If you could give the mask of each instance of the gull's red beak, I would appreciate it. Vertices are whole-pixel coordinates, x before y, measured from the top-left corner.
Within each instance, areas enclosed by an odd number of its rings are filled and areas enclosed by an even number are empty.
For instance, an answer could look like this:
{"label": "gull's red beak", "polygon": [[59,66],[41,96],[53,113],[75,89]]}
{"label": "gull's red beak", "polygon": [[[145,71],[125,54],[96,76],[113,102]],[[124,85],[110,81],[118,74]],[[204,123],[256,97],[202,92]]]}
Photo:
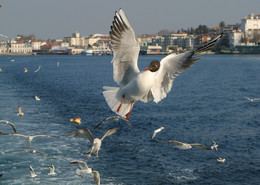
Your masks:
{"label": "gull's red beak", "polygon": [[148,67],[143,70],[145,71],[150,69],[150,66],[148,66]]}

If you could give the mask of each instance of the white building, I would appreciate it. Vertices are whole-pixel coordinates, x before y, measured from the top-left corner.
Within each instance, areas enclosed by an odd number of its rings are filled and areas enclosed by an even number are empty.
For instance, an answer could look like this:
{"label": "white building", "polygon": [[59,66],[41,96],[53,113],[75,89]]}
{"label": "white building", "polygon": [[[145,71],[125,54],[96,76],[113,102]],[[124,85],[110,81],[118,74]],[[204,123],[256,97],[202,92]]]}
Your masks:
{"label": "white building", "polygon": [[240,30],[235,30],[228,32],[229,34],[229,45],[231,49],[232,47],[232,49],[236,47],[237,46],[241,46],[242,44],[242,38],[244,34],[245,33]]}
{"label": "white building", "polygon": [[86,42],[86,37],[80,37],[80,33],[76,32],[77,33],[73,33],[71,37],[64,37],[64,41],[69,43],[71,47],[72,46],[81,47],[86,47],[87,43]]}
{"label": "white building", "polygon": [[241,25],[240,27],[243,32],[248,32],[256,30],[260,30],[260,15],[258,14],[259,15],[255,15],[252,13],[247,17],[245,17],[245,18],[241,20]]}
{"label": "white building", "polygon": [[8,47],[8,52],[13,53],[32,53],[32,47],[31,47],[28,45],[24,43],[20,42],[14,42],[16,43],[11,43],[9,49]]}

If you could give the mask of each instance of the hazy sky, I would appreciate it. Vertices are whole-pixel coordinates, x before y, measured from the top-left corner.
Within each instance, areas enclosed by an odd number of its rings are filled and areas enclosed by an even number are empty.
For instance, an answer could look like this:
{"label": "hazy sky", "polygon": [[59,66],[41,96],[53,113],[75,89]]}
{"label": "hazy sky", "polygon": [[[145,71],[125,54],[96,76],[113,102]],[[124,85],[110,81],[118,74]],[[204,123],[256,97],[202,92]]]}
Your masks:
{"label": "hazy sky", "polygon": [[14,38],[18,34],[22,34],[26,35],[33,34],[39,39],[56,38],[62,38],[66,36],[70,36],[73,32],[77,31],[82,35],[87,36],[93,33],[99,33],[108,34],[113,18],[114,12],[120,8],[123,8],[131,23],[137,35],[148,33],[153,34],[163,29],[173,30],[177,31],[178,29],[192,27],[196,28],[200,24],[210,27],[218,26],[222,20],[227,24],[231,24],[240,23],[242,18],[246,17],[251,13],[260,14],[260,0],[0,0],[1,7],[0,10],[0,34],[8,35],[10,38]]}

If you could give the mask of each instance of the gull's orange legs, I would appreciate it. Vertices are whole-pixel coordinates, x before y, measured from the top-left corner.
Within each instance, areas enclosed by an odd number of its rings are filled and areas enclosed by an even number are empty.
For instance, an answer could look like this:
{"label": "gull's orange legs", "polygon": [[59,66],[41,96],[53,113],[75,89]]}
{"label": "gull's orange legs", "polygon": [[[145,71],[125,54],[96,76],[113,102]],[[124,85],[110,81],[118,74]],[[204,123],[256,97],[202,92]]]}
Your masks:
{"label": "gull's orange legs", "polygon": [[118,108],[117,111],[118,113],[120,110],[125,96],[123,95],[121,102],[121,103]]}
{"label": "gull's orange legs", "polygon": [[127,120],[128,118],[129,120],[130,114],[131,116],[132,109],[134,102],[133,100],[131,103],[130,111],[125,115]]}

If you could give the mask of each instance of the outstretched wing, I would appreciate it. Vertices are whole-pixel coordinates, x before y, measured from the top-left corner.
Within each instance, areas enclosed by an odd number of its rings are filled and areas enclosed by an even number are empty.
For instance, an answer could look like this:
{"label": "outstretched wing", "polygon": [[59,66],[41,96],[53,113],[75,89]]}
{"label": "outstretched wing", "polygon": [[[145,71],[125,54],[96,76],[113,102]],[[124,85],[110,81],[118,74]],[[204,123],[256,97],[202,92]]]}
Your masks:
{"label": "outstretched wing", "polygon": [[211,150],[211,149],[201,144],[197,143],[191,143],[190,145],[192,146],[206,150]]}
{"label": "outstretched wing", "polygon": [[106,121],[110,119],[117,120],[121,119],[122,120],[126,122],[131,129],[132,129],[132,126],[130,122],[126,119],[120,116],[112,116],[105,118],[105,119],[95,126],[95,129],[105,122]]}
{"label": "outstretched wing", "polygon": [[213,39],[213,40],[198,48],[189,52],[183,53],[178,55],[174,54],[171,54],[162,59],[160,63],[160,68],[156,77],[155,83],[151,90],[153,98],[153,101],[157,103],[161,100],[166,97],[167,93],[171,90],[173,82],[176,76],[183,71],[186,70],[192,66],[192,64],[196,62],[199,58],[194,58],[193,56],[194,54],[198,54],[211,48],[222,36],[222,34],[214,39]]}
{"label": "outstretched wing", "polygon": [[114,20],[112,24],[110,34],[109,32],[111,39],[111,43],[113,50],[113,55],[114,55],[112,60],[113,66],[113,73],[114,81],[123,86],[127,84],[132,78],[136,76],[136,75],[139,71],[137,63],[140,47],[135,35],[134,31],[132,27],[129,22],[129,21],[124,12],[121,8],[119,11],[115,13]]}
{"label": "outstretched wing", "polygon": [[94,140],[94,138],[92,134],[89,129],[80,129],[78,130],[70,133],[67,135],[79,137],[80,136],[86,136],[89,140],[91,143],[92,144]]}
{"label": "outstretched wing", "polygon": [[100,175],[98,171],[94,170],[93,170],[92,174],[95,182],[97,185],[100,185]]}
{"label": "outstretched wing", "polygon": [[101,137],[101,141],[106,137],[111,135],[115,133],[118,129],[116,128],[114,128],[109,130]]}
{"label": "outstretched wing", "polygon": [[71,164],[79,164],[79,165],[82,170],[87,169],[88,169],[88,167],[86,163],[86,162],[78,160],[74,160],[69,163]]}
{"label": "outstretched wing", "polygon": [[16,129],[14,125],[10,122],[6,120],[0,120],[0,122],[7,124],[9,124],[12,128],[16,134]]}

